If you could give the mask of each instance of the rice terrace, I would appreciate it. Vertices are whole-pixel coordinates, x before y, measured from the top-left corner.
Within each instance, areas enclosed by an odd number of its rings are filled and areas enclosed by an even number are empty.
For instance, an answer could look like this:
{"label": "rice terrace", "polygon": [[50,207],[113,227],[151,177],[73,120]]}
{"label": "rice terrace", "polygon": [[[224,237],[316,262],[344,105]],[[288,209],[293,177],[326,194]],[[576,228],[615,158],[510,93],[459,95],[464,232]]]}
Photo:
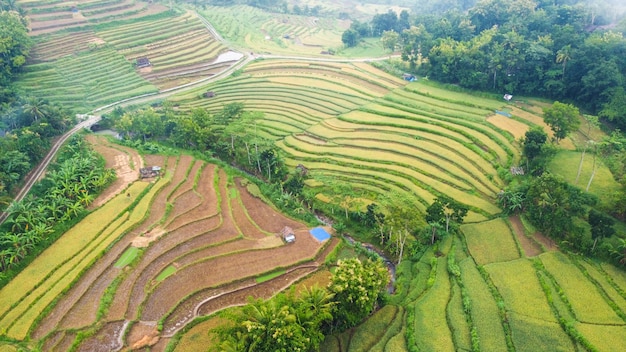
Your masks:
{"label": "rice terrace", "polygon": [[[15,197],[26,182],[0,177],[0,203],[7,219],[0,226],[0,351],[268,351],[295,337],[315,330],[305,350],[337,352],[456,351],[626,351],[626,242],[624,175],[626,141],[619,131],[619,122],[577,111],[565,134],[554,127],[550,114],[573,105],[519,95],[504,97],[495,87],[511,88],[522,71],[493,62],[471,79],[486,82],[484,87],[465,86],[465,77],[451,83],[436,74],[441,65],[454,70],[468,62],[440,63],[446,54],[488,42],[483,36],[453,46],[454,34],[425,49],[437,25],[427,17],[417,17],[412,1],[263,1],[17,0],[14,5],[26,16],[32,46],[11,87],[13,93],[45,99],[39,106],[32,98],[20,109],[7,110],[17,99],[3,101],[0,135],[32,147],[34,139],[51,137],[46,150],[59,148],[49,166],[25,198]],[[354,262],[379,274],[361,276],[351,267],[348,276],[361,291],[342,307],[341,271]],[[474,5],[504,6],[505,0],[472,1],[462,12],[481,26]],[[44,134],[45,128],[56,125],[45,110],[68,114],[57,134]],[[384,28],[374,33],[385,17],[408,26],[396,36]],[[40,129],[16,132],[21,115],[41,111],[28,122]],[[458,29],[466,23],[425,0],[424,7],[451,18]],[[81,120],[92,125],[61,141],[60,136]],[[562,53],[550,72],[556,76],[570,71],[566,64]],[[268,330],[249,347],[245,332]],[[367,276],[378,285],[375,293],[361,287]],[[18,151],[8,148],[0,164],[16,175],[5,160]],[[486,26],[482,33],[498,39],[498,26]],[[302,321],[303,330],[280,330]],[[359,303],[375,297],[364,313]],[[358,32],[371,22],[369,35]]]}

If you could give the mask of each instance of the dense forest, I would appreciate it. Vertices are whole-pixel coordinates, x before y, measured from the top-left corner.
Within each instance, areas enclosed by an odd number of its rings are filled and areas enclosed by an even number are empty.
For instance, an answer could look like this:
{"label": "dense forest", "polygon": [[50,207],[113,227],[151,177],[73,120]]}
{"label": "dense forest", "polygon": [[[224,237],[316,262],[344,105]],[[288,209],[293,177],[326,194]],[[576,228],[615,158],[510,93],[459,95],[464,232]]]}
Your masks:
{"label": "dense forest", "polygon": [[44,97],[32,97],[23,95],[16,91],[12,83],[19,74],[28,57],[29,51],[32,45],[32,41],[29,37],[23,12],[16,5],[14,1],[3,0],[0,4],[0,58],[0,125],[0,142],[0,210],[4,209],[11,201],[11,193],[20,183],[22,179],[43,157],[50,147],[50,141],[53,137],[61,134],[74,123],[70,113],[60,106],[49,102]]}
{"label": "dense forest", "polygon": [[622,129],[626,129],[626,95],[625,90],[626,54],[625,23],[622,17],[624,5],[603,1],[593,3],[574,1],[535,1],[483,0],[463,11],[468,2],[458,2],[439,14],[422,11],[378,14],[369,22],[353,22],[350,29],[343,33],[343,41],[347,46],[356,45],[362,37],[381,37],[385,47],[401,52],[403,60],[409,63],[413,72],[442,82],[456,84],[467,88],[519,95],[539,96],[573,103],[588,113],[596,115]]}

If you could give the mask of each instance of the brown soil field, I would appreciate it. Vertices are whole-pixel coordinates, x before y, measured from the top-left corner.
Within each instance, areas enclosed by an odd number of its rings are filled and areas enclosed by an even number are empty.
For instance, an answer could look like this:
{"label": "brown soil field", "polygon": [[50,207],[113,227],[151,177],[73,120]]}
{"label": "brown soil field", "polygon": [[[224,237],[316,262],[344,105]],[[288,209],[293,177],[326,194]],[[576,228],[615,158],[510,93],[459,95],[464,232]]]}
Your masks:
{"label": "brown soil field", "polygon": [[[334,237],[330,242],[320,243],[311,236],[306,225],[278,213],[272,206],[253,196],[237,181],[232,185],[225,171],[215,165],[196,160],[192,156],[168,157],[146,155],[145,165],[161,165],[169,180],[154,197],[146,219],[119,239],[98,261],[87,270],[76,284],[58,300],[54,308],[37,326],[31,335],[33,339],[42,340],[43,351],[66,350],[73,342],[76,332],[88,328],[97,328],[96,332],[80,344],[78,351],[106,351],[124,349],[160,351],[164,349],[173,334],[203,312],[213,312],[233,305],[244,304],[248,296],[268,298],[315,271],[338,241]],[[136,152],[109,143],[101,137],[90,136],[90,142],[123,176],[132,164],[138,169],[142,159]],[[128,247],[133,245],[142,248],[133,264],[120,269],[113,266]],[[96,323],[96,316],[106,290],[116,278],[119,283],[102,318]],[[297,242],[287,245],[276,235],[286,225],[296,230]],[[258,285],[255,278],[278,267],[287,269],[287,273]],[[163,270],[171,266],[177,269],[174,273],[160,281],[156,279]],[[119,193],[120,182],[104,192],[108,195]],[[154,328],[161,319],[164,323],[163,331],[159,332]],[[127,186],[133,179],[120,177]]]}

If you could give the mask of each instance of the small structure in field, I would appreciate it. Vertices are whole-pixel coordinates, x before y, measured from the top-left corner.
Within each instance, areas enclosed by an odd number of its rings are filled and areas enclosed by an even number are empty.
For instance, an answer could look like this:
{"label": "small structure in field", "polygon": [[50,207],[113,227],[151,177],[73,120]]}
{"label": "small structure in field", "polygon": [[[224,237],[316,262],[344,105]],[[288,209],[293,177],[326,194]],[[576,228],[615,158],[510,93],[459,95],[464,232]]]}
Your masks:
{"label": "small structure in field", "polygon": [[404,73],[402,77],[403,77],[403,79],[407,81],[412,82],[416,80],[416,77],[413,75],[408,73]]}
{"label": "small structure in field", "polygon": [[141,57],[136,59],[136,67],[138,68],[142,68],[151,66],[151,64],[148,58],[146,57]]}
{"label": "small structure in field", "polygon": [[147,178],[156,177],[160,175],[161,167],[159,166],[150,166],[152,167],[141,168],[140,171],[140,178]]}
{"label": "small structure in field", "polygon": [[504,94],[503,99],[507,101],[510,101],[513,97],[513,95],[509,94]]}
{"label": "small structure in field", "polygon": [[512,166],[510,169],[511,174],[514,175],[524,175],[524,171],[523,167],[516,166]]}
{"label": "small structure in field", "polygon": [[281,231],[280,233],[283,240],[287,243],[294,243],[296,239],[294,232],[292,228],[288,226],[285,226]]}
{"label": "small structure in field", "polygon": [[208,92],[203,93],[203,98],[211,98],[215,96],[216,95],[215,92],[211,91],[206,91]]}

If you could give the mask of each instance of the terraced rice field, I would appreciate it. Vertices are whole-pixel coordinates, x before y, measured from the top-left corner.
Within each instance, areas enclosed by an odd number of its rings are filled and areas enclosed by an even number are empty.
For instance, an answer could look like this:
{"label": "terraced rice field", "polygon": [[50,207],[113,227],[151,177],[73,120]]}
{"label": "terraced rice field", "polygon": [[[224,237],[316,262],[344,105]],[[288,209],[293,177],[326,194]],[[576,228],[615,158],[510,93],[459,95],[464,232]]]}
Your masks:
{"label": "terraced rice field", "polygon": [[246,48],[256,53],[269,53],[276,54],[297,52],[301,55],[319,55],[330,48],[342,46],[341,39],[342,32],[349,27],[349,22],[327,17],[313,17],[288,14],[271,14],[254,7],[239,5],[232,7],[208,6],[199,11],[206,19],[210,21],[222,37],[226,38],[237,46]]}
{"label": "terraced rice field", "polygon": [[[182,111],[201,107],[215,113],[229,102],[241,102],[249,110],[264,112],[263,118],[255,121],[255,133],[273,140],[285,153],[289,167],[304,163],[314,177],[321,179],[330,177],[351,183],[364,193],[365,198],[375,199],[376,195],[391,190],[410,192],[418,198],[422,211],[439,195],[448,195],[470,206],[469,221],[481,221],[501,211],[493,202],[503,183],[497,175],[499,169],[506,168],[518,158],[518,146],[512,134],[488,122],[486,118],[503,105],[500,101],[474,97],[461,93],[451,93],[428,84],[406,82],[377,70],[366,63],[311,62],[281,59],[274,60],[266,59],[252,62],[238,76],[170,98]],[[204,91],[212,91],[216,96],[209,99],[199,98]]]}
{"label": "terraced rice field", "polygon": [[[108,25],[92,26],[76,32],[44,35],[35,38],[37,43],[33,49],[33,54],[18,85],[27,92],[67,106],[85,110],[103,106],[107,104],[208,78],[226,69],[243,56],[229,51],[224,45],[215,39],[196,15],[190,12],[167,12],[164,17],[154,21],[151,16],[140,18],[115,26]],[[148,58],[150,66],[138,68],[134,65],[138,58]]]}
{"label": "terraced rice field", "polygon": [[18,0],[17,4],[27,11],[30,19],[30,28],[32,35],[38,35],[55,32],[70,28],[85,27],[113,21],[130,20],[147,16],[157,16],[165,12],[168,8],[162,5],[146,1],[132,0],[79,0],[69,3],[58,0]]}
{"label": "terraced rice field", "polygon": [[[172,335],[200,314],[245,302],[248,295],[267,298],[299,278],[316,270],[330,250],[337,244],[336,239],[320,243],[309,234],[307,226],[279,214],[269,205],[249,194],[243,179],[231,179],[220,167],[183,155],[179,157],[152,157],[148,162],[163,166],[164,176],[150,182],[139,181],[97,210],[59,240],[0,292],[0,332],[11,339],[39,341],[44,351],[67,350],[71,344],[81,351],[111,350],[125,346],[131,347],[151,339],[150,345],[158,343],[165,345]],[[296,231],[297,242],[286,246],[277,235],[284,225],[292,227]],[[92,337],[76,340],[77,332],[84,335],[89,330]],[[157,324],[164,326],[162,332],[155,329]]]}

